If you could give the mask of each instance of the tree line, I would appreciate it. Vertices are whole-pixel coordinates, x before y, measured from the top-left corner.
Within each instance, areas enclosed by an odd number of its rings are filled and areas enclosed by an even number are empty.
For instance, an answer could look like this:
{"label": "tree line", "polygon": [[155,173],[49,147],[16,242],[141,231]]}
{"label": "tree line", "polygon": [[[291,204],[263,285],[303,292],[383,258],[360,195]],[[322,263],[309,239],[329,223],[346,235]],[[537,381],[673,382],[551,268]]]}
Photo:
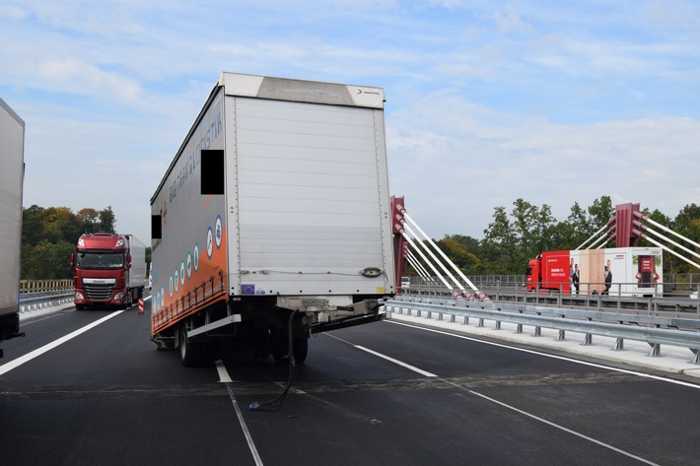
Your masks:
{"label": "tree line", "polygon": [[84,208],[75,213],[68,207],[42,207],[34,205],[23,209],[21,279],[58,279],[71,277],[71,271],[69,263],[69,255],[73,250],[79,236],[83,233],[105,232],[114,233],[116,218],[111,206],[98,210],[91,208]]}
{"label": "tree line", "polygon": [[[447,235],[437,242],[450,258],[468,274],[525,274],[528,260],[543,251],[574,249],[600,228],[604,226],[614,214],[614,206],[610,197],[604,194],[585,209],[576,201],[572,206],[567,217],[560,219],[554,217],[548,204],[537,205],[520,198],[515,200],[510,208],[495,207],[491,221],[480,239],[458,234]],[[658,210],[643,212],[656,221],[695,241],[700,243],[700,206],[693,203],[684,206],[673,218]],[[692,266],[669,254],[664,254],[664,272],[700,272]],[[641,246],[654,246],[642,240]]]}

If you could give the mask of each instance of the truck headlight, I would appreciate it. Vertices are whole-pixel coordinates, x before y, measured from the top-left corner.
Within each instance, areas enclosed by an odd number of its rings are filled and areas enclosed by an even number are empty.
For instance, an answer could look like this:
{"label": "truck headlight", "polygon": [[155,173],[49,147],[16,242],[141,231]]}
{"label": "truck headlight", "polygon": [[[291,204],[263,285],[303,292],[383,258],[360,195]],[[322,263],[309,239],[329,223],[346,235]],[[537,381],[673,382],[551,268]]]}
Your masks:
{"label": "truck headlight", "polygon": [[85,299],[83,294],[80,292],[78,290],[75,294],[75,301],[83,301]]}
{"label": "truck headlight", "polygon": [[113,298],[114,301],[120,301],[123,299],[124,295],[124,293],[123,292],[119,292],[115,294]]}

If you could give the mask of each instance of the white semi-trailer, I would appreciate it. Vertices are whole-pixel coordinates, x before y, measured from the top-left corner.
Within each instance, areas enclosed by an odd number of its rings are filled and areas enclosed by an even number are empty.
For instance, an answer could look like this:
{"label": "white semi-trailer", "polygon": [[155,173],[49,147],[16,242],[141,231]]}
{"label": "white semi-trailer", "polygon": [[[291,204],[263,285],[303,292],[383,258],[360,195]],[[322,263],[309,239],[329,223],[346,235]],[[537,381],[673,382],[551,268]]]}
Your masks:
{"label": "white semi-trailer", "polygon": [[[24,146],[25,122],[0,98],[0,251],[2,255],[2,260],[0,264],[0,340],[8,339],[19,334],[18,295],[20,272],[20,255],[22,224],[22,201],[24,170]],[[0,348],[0,358],[3,352]]]}
{"label": "white semi-trailer", "polygon": [[395,292],[392,233],[384,123],[384,97],[382,88],[222,73],[151,199],[152,221],[152,338],[159,348],[179,349],[183,363],[190,366],[206,359],[210,342],[221,337],[281,360],[290,349],[298,363],[306,359],[309,333],[379,320],[379,299]]}

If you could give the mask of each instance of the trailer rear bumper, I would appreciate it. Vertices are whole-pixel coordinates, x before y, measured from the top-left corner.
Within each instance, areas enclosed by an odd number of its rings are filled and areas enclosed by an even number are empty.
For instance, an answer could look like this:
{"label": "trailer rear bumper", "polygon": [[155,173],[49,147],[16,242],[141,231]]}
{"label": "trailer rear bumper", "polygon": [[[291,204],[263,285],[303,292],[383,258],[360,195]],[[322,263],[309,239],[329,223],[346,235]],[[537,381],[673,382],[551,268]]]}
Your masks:
{"label": "trailer rear bumper", "polygon": [[384,320],[385,314],[381,313],[370,313],[372,314],[367,314],[343,318],[327,322],[318,322],[312,325],[310,329],[312,334],[325,332],[369,323]]}

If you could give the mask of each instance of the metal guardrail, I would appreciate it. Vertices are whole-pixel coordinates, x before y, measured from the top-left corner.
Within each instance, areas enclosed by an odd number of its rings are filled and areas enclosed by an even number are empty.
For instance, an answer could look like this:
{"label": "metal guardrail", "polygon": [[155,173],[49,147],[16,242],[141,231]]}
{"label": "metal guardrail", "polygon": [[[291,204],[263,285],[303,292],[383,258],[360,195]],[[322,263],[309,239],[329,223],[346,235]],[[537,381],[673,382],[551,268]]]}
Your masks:
{"label": "metal guardrail", "polygon": [[55,306],[72,303],[74,294],[72,290],[69,292],[63,292],[41,296],[29,296],[20,298],[19,307],[19,312],[22,313]]}
{"label": "metal guardrail", "polygon": [[466,308],[487,308],[492,307],[500,311],[516,312],[532,315],[539,315],[583,320],[655,327],[660,328],[691,330],[695,331],[700,330],[700,317],[684,312],[624,309],[615,310],[578,307],[564,307],[493,301],[489,304],[478,301],[468,301],[437,297],[416,297],[403,295],[398,298],[404,302],[409,302],[419,304],[434,304],[457,309]]}
{"label": "metal guardrail", "polygon": [[[572,294],[554,290],[540,290],[528,291],[525,287],[515,286],[481,287],[482,291],[494,300],[561,306],[593,307],[597,309],[604,309],[670,310],[696,313],[700,319],[700,300],[695,295],[682,297],[678,296],[671,297],[655,296],[630,296],[620,292],[607,294]],[[411,283],[408,289],[402,291],[402,293],[421,296],[453,296],[449,290],[435,284]]]}
{"label": "metal guardrail", "polygon": [[[459,317],[464,325],[468,325],[470,317],[477,319],[477,325],[483,327],[486,320],[495,322],[496,329],[501,329],[501,321],[517,324],[516,333],[522,333],[524,326],[533,327],[535,336],[540,336],[542,327],[558,330],[558,340],[564,340],[566,331],[585,334],[585,344],[592,344],[592,336],[596,335],[616,338],[616,350],[623,350],[625,339],[647,342],[650,347],[650,356],[658,356],[660,352],[660,344],[666,344],[688,348],[693,354],[692,362],[700,365],[700,332],[657,327],[608,322],[578,318],[566,317],[568,309],[563,309],[563,315],[557,315],[553,313],[543,314],[541,309],[532,309],[528,306],[521,306],[519,310],[516,305],[504,303],[464,302],[443,303],[439,304],[423,302],[399,297],[385,302],[386,312],[390,318],[393,312],[430,318],[434,315],[440,320],[448,320],[455,323]],[[545,308],[547,312],[553,308]]]}
{"label": "metal guardrail", "polygon": [[48,279],[46,280],[20,280],[19,289],[20,294],[24,294],[43,293],[63,291],[73,289],[73,279]]}

